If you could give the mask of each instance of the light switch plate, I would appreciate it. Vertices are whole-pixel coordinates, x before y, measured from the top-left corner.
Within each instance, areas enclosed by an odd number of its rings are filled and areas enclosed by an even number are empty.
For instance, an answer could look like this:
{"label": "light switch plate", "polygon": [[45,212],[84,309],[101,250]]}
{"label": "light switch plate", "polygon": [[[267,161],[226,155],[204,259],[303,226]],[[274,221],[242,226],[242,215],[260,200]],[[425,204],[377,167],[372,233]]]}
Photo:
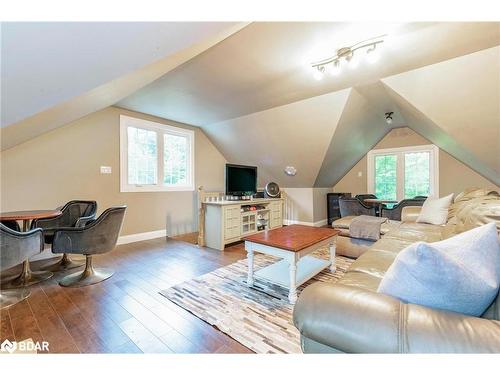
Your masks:
{"label": "light switch plate", "polygon": [[362,177],[362,171],[358,171],[358,177]]}
{"label": "light switch plate", "polygon": [[110,174],[112,173],[112,169],[111,166],[101,166],[100,169],[100,173],[103,174]]}

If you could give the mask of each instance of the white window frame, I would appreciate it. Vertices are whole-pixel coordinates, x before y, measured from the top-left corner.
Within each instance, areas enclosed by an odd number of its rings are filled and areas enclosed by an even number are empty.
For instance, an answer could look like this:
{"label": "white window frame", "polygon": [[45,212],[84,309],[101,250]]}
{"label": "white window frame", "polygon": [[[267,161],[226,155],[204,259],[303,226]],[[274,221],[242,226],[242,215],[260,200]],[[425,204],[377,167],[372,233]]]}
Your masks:
{"label": "white window frame", "polygon": [[[195,142],[194,131],[150,121],[123,115],[120,115],[120,192],[153,192],[176,191],[194,191],[194,153]],[[128,184],[128,135],[127,128],[131,127],[154,131],[157,137],[157,183],[149,185]],[[185,185],[167,185],[163,183],[164,179],[164,158],[163,154],[164,146],[164,134],[177,135],[187,137],[189,146],[188,161],[188,170],[187,175],[188,183]]]}
{"label": "white window frame", "polygon": [[397,155],[397,200],[400,201],[404,198],[404,172],[404,154],[410,152],[420,152],[425,151],[430,153],[430,196],[439,197],[439,148],[432,144],[427,145],[380,149],[370,150],[367,155],[367,189],[368,193],[374,194],[375,190],[375,156],[380,155],[389,155],[387,154]]}

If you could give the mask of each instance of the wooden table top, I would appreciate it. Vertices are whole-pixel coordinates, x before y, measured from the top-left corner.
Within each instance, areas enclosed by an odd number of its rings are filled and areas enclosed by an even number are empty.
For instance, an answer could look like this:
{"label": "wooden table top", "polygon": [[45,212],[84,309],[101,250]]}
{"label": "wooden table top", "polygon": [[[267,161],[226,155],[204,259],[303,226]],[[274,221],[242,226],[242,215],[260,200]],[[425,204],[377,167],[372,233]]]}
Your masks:
{"label": "wooden table top", "polygon": [[0,220],[29,220],[45,218],[50,218],[57,217],[63,213],[59,210],[28,210],[26,211],[20,211],[4,212],[0,213]]}
{"label": "wooden table top", "polygon": [[398,201],[396,200],[377,199],[371,198],[367,198],[369,199],[363,199],[364,202],[373,203],[398,203]]}
{"label": "wooden table top", "polygon": [[287,226],[271,230],[260,232],[243,238],[244,241],[248,241],[278,248],[294,252],[297,252],[331,237],[338,235],[341,231],[330,228],[322,228],[299,225],[290,225]]}

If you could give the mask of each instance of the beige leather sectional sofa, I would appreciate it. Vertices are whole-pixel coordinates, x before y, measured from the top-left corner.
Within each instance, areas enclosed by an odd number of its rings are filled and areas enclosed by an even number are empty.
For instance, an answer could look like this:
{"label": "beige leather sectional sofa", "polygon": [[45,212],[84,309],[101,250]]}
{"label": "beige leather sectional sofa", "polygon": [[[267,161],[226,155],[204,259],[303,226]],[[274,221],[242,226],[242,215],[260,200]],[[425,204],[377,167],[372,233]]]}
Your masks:
{"label": "beige leather sectional sofa", "polygon": [[301,293],[294,310],[294,323],[300,332],[303,351],[307,353],[397,353],[500,352],[500,297],[498,296],[481,318],[463,315],[412,304],[405,304],[394,298],[376,292],[377,288],[387,270],[401,250],[415,241],[438,241],[494,220],[500,233],[500,197],[497,192],[480,189],[469,189],[456,197],[449,211],[447,224],[443,226],[415,223],[420,207],[405,207],[401,222],[391,222],[383,225],[381,239],[375,242],[353,240],[348,237],[348,222],[353,218],[344,218],[332,224],[336,227],[341,227],[342,235],[339,239],[338,253],[350,256],[359,256],[341,280],[334,284],[316,283],[308,287]]}

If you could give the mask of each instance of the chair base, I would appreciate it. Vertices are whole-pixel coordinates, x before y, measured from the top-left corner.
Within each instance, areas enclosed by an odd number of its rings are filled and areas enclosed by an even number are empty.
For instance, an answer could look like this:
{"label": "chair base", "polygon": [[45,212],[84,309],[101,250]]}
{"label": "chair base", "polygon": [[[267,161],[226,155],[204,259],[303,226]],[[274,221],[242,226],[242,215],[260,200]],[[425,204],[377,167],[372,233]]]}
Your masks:
{"label": "chair base", "polygon": [[62,258],[56,262],[45,266],[40,268],[40,270],[46,271],[50,271],[54,272],[63,271],[75,268],[81,267],[85,264],[84,260],[72,260],[69,256],[67,253],[63,254]]}
{"label": "chair base", "polygon": [[0,289],[0,310],[11,306],[16,304],[29,297],[31,293],[28,289],[23,289],[19,290],[9,290],[5,291],[5,290],[1,291]]}
{"label": "chair base", "polygon": [[47,271],[31,271],[29,261],[25,260],[23,263],[23,268],[21,274],[8,279],[2,283],[2,289],[13,289],[22,288],[39,283],[48,279],[52,277],[54,273]]}
{"label": "chair base", "polygon": [[87,254],[86,259],[86,266],[83,272],[79,272],[69,275],[65,277],[59,281],[59,285],[66,287],[81,287],[90,285],[98,283],[103,281],[109,278],[114,274],[113,270],[105,268],[94,268],[92,265],[92,256]]}

